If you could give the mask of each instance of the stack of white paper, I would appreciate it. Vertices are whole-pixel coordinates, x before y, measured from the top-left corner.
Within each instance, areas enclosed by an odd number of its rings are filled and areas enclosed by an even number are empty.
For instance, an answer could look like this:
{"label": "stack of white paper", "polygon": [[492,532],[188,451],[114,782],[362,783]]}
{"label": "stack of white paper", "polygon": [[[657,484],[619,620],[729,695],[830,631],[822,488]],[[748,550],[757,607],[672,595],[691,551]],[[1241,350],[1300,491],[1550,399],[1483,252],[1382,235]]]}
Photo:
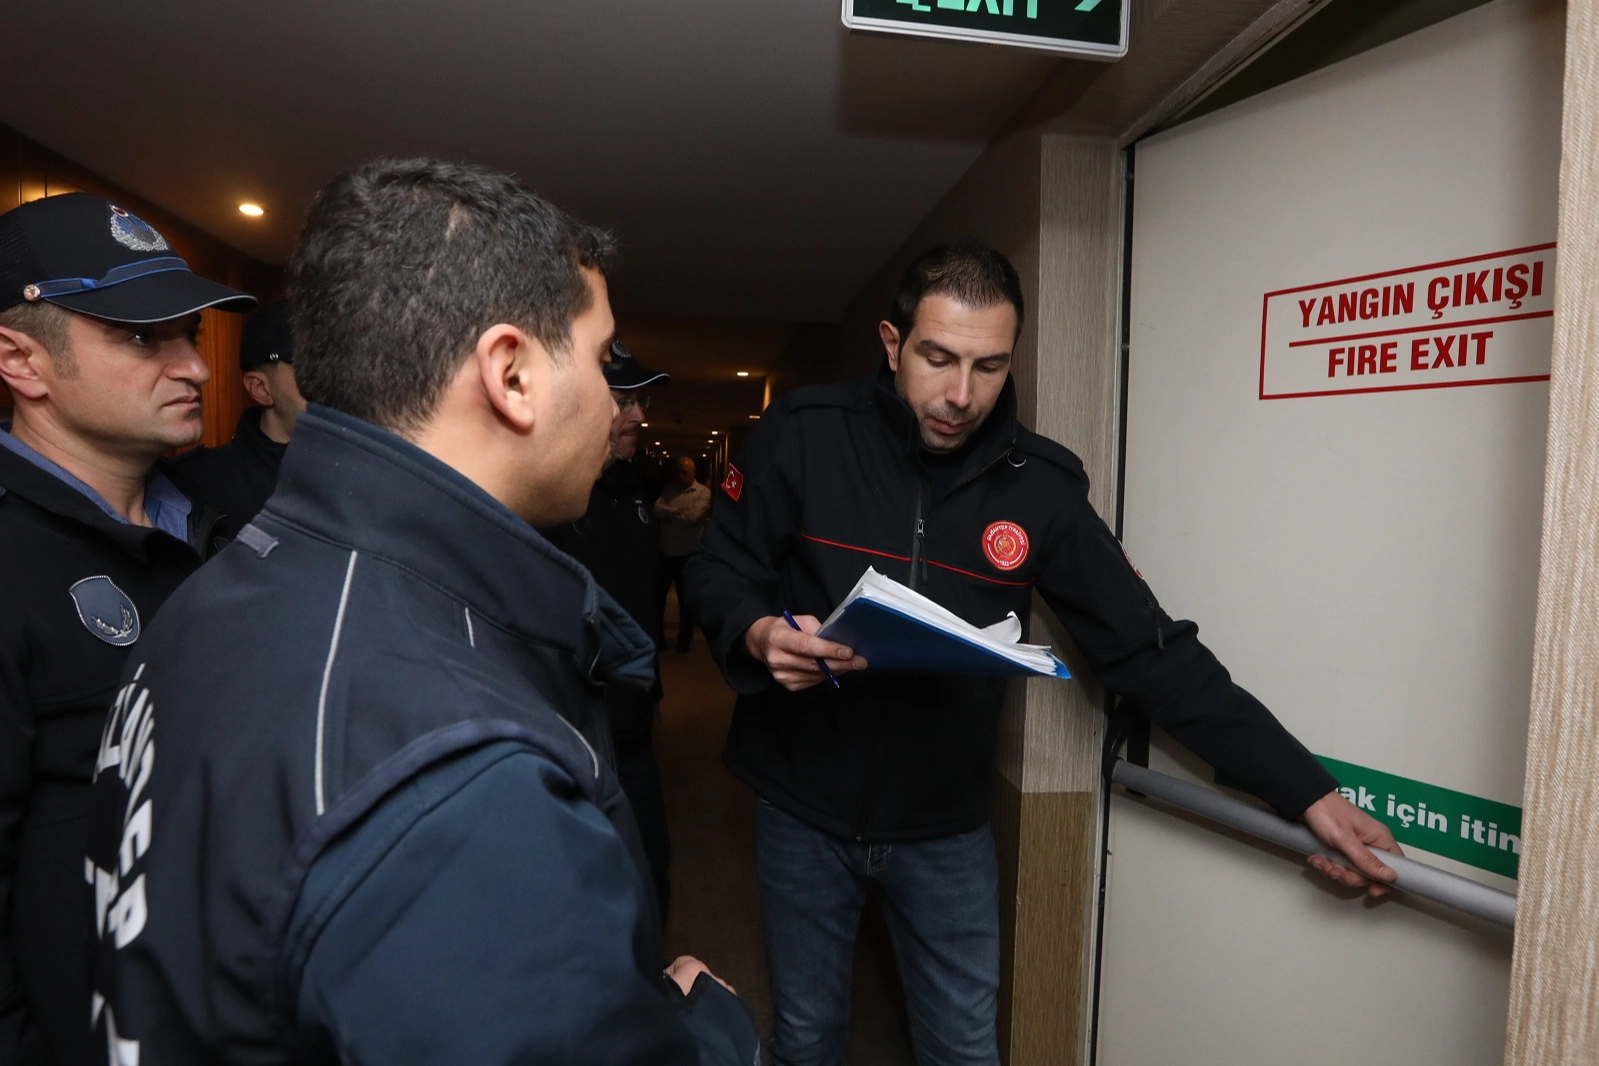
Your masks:
{"label": "stack of white paper", "polygon": [[[823,624],[819,633],[822,637],[856,645],[853,649],[875,665],[891,657],[897,659],[908,653],[911,659],[921,658],[903,645],[903,638],[894,639],[892,648],[876,649],[860,646],[868,633],[856,633],[845,617],[855,603],[864,601],[956,640],[963,644],[1021,668],[1027,672],[1050,676],[1069,676],[1050,647],[1019,643],[1022,625],[1013,611],[999,622],[985,628],[974,626],[930,599],[869,567],[845,599]],[[959,672],[968,671],[952,664],[952,668]],[[927,634],[935,645],[938,639],[932,634]]]}

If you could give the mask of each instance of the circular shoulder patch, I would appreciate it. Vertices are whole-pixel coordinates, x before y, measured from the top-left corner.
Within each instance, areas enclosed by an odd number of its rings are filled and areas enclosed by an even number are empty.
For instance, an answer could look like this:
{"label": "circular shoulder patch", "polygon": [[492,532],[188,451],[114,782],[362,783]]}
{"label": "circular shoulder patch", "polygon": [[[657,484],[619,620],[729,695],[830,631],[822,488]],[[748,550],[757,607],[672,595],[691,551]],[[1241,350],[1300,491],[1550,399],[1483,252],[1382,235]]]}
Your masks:
{"label": "circular shoulder patch", "polygon": [[68,591],[75,604],[80,621],[88,631],[102,641],[117,647],[129,646],[136,642],[140,634],[140,621],[136,606],[128,596],[105,575],[83,578],[71,586]]}
{"label": "circular shoulder patch", "polygon": [[141,252],[170,251],[170,247],[165,239],[149,224],[119,206],[111,205],[110,232],[118,243],[134,251]]}
{"label": "circular shoulder patch", "polygon": [[1029,541],[1025,530],[1016,523],[1008,521],[997,521],[987,527],[981,537],[984,554],[992,565],[1003,571],[1013,570],[1026,560],[1029,549]]}

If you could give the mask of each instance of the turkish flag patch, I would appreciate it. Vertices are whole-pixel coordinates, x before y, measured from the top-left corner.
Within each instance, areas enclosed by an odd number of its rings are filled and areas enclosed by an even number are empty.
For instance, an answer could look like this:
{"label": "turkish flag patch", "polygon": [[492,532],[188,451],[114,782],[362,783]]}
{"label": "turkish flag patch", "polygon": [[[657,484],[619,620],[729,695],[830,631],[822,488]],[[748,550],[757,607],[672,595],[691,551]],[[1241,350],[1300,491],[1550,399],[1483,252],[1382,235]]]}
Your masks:
{"label": "turkish flag patch", "polygon": [[740,498],[744,481],[742,473],[730,463],[727,474],[721,485],[722,490],[736,503]]}
{"label": "turkish flag patch", "polygon": [[1029,550],[1029,539],[1024,529],[1016,523],[1008,521],[997,521],[987,527],[982,536],[982,545],[985,556],[992,565],[1003,571],[1013,570],[1025,561]]}

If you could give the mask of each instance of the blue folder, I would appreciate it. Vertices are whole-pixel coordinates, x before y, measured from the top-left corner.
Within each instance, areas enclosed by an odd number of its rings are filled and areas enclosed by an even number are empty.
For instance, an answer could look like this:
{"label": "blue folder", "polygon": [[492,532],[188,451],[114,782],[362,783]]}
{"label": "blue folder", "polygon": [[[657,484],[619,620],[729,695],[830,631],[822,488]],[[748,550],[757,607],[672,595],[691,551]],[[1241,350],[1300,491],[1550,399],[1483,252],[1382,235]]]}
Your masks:
{"label": "blue folder", "polygon": [[987,676],[1047,676],[1070,678],[1067,666],[1051,653],[1053,672],[1042,673],[997,655],[978,644],[941,628],[929,625],[881,603],[862,598],[854,601],[829,625],[825,626],[817,635],[845,645],[867,660],[871,671],[965,674]]}

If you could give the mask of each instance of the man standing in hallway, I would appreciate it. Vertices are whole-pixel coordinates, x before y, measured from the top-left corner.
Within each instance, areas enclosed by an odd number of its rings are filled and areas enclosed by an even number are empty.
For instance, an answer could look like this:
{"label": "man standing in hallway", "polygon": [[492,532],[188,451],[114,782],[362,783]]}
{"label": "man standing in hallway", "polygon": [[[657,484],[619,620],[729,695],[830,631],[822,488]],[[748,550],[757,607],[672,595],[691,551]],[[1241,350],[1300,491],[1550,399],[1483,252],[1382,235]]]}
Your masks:
{"label": "man standing in hallway", "polygon": [[297,418],[307,406],[297,387],[293,367],[293,344],[288,303],[282,301],[261,307],[246,322],[241,342],[239,360],[244,387],[254,404],[241,415],[233,441],[220,447],[187,453],[172,464],[173,479],[190,495],[214,505],[221,512],[216,532],[230,541],[259,510],[276,486],[278,471]]}
{"label": "man standing in hallway", "polygon": [[645,633],[580,565],[534,531],[579,517],[605,463],[616,407],[603,373],[615,327],[604,273],[612,242],[502,174],[438,160],[381,160],[339,177],[313,203],[291,267],[300,384],[312,404],[298,422],[277,492],[235,541],[170,600],[125,670],[98,755],[87,864],[94,884],[94,1030],[115,1064],[309,1063],[747,1066],[759,1052],[748,1009],[700,963],[684,956],[663,972],[658,923],[631,813],[610,766],[573,724],[593,721],[606,681],[650,681],[654,650]]}
{"label": "man standing in hallway", "polygon": [[201,390],[211,373],[194,345],[202,307],[247,311],[255,299],[190,273],[159,232],[125,209],[94,195],[76,193],[36,200],[0,216],[0,376],[14,397],[14,421],[0,429],[0,556],[6,567],[0,586],[0,1063],[82,1066],[92,1061],[86,888],[83,875],[91,786],[103,724],[128,655],[140,649],[143,626],[208,554],[215,511],[186,497],[165,475],[161,455],[198,442],[202,432]]}
{"label": "man standing in hallway", "polygon": [[657,596],[658,624],[663,632],[667,592],[676,584],[679,606],[679,628],[676,643],[677,652],[686,653],[691,647],[694,625],[682,579],[685,563],[697,546],[710,514],[711,496],[709,488],[697,481],[697,467],[692,457],[684,456],[677,460],[675,468],[676,478],[662,492],[655,505],[655,512],[660,521],[660,567]]}
{"label": "man standing in hallway", "polygon": [[[1027,612],[1035,589],[1056,614],[1103,685],[1130,699],[1185,746],[1289,818],[1298,818],[1374,880],[1393,877],[1366,845],[1397,851],[1389,831],[1336,794],[1336,781],[1197,640],[1197,626],[1167,616],[1088,501],[1084,467],[1067,449],[1020,426],[1009,369],[1024,310],[1020,282],[1010,262],[985,244],[965,240],[926,251],[907,268],[889,318],[878,327],[887,362],[873,379],[791,392],[769,407],[731,470],[701,549],[688,563],[689,598],[738,700],[723,759],[757,794],[757,860],[775,1013],[769,1051],[783,1066],[832,1066],[844,1046],[853,942],[870,881],[880,886],[905,988],[916,1055],[922,1064],[997,1064],[995,1025],[999,970],[998,872],[987,811],[1002,685],[997,679],[952,675],[879,674],[851,650],[813,635],[870,564],[981,627]],[[1344,885],[1368,884],[1364,877],[1315,857],[1311,864]],[[841,683],[826,685],[820,659]]]}
{"label": "man standing in hallway", "polygon": [[[651,508],[656,489],[641,476],[633,464],[641,424],[646,417],[650,387],[670,383],[669,375],[643,367],[620,341],[614,341],[604,373],[616,406],[608,462],[591,492],[587,511],[578,520],[542,531],[549,541],[582,563],[651,638],[654,645],[660,646],[659,614],[653,609],[657,578],[656,527]],[[618,777],[634,811],[650,868],[660,915],[664,924],[670,895],[670,844],[663,791],[652,739],[662,689],[657,676],[648,688],[623,683],[606,685],[605,712]]]}

